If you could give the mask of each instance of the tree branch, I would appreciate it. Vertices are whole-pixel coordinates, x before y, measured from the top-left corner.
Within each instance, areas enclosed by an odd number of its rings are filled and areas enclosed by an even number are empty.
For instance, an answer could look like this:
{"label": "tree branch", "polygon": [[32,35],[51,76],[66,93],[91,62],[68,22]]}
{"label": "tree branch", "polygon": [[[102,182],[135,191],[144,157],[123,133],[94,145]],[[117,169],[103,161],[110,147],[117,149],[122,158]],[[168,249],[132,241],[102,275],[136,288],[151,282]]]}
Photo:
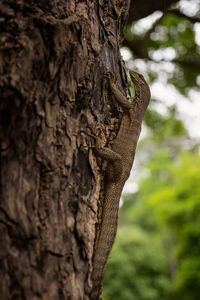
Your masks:
{"label": "tree branch", "polygon": [[191,16],[193,17],[184,14],[184,13],[181,12],[177,9],[170,9],[169,8],[168,13],[172,13],[179,17],[182,17],[188,19],[189,21],[193,23],[200,22],[200,18],[199,18],[195,16]]}
{"label": "tree branch", "polygon": [[164,12],[166,12],[171,5],[176,3],[179,1],[177,0],[167,0],[163,1],[153,0],[144,1],[138,0],[132,0],[131,3],[129,12],[129,16],[127,22],[127,24],[132,24],[132,22],[136,21],[145,17],[151,14],[157,10]]}

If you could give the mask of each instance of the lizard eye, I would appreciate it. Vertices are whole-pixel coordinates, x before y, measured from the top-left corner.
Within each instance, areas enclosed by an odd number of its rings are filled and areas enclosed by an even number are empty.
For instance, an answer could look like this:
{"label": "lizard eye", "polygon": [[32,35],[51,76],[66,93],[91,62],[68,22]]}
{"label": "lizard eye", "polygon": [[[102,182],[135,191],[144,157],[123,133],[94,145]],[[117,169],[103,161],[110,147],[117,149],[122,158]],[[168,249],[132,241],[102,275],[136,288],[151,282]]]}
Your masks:
{"label": "lizard eye", "polygon": [[144,81],[144,76],[143,75],[138,73],[139,77]]}

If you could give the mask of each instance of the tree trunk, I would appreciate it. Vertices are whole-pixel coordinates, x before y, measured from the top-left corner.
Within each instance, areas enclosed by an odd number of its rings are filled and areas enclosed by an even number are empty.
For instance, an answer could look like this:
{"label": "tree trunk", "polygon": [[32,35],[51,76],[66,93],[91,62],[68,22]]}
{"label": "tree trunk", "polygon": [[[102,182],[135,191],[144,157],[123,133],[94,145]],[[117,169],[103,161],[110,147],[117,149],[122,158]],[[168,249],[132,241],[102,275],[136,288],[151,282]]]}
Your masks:
{"label": "tree trunk", "polygon": [[101,216],[102,198],[104,183],[105,162],[98,158],[90,147],[92,139],[85,134],[89,127],[99,132],[106,142],[113,139],[119,126],[121,114],[114,99],[110,94],[104,74],[108,72],[114,73],[122,91],[127,94],[128,88],[127,79],[120,56],[121,35],[128,10],[128,1],[75,1],[41,0],[36,1],[16,0],[0,0],[0,92],[1,96],[0,109],[1,169],[0,234],[1,243],[0,250],[0,299],[43,299],[47,300],[54,299],[90,299],[92,262],[98,220]]}

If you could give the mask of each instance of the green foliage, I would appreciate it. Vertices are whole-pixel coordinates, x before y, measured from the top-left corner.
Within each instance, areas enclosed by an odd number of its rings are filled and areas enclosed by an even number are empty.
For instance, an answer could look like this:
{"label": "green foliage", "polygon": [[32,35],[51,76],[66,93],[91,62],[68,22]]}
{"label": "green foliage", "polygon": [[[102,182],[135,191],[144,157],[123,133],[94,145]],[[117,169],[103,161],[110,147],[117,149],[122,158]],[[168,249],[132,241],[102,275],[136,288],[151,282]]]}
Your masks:
{"label": "green foliage", "polygon": [[121,227],[118,232],[118,236],[110,259],[104,282],[104,291],[105,299],[109,300],[113,299],[124,300],[149,300],[170,299],[171,284],[165,258],[165,253],[160,236],[155,235],[150,237],[147,233],[140,228],[135,226]]}
{"label": "green foliage", "polygon": [[[160,226],[163,226],[167,229],[174,241],[174,247],[178,268],[174,283],[176,293],[183,299],[196,299],[200,291],[200,262],[199,258],[200,248],[200,171],[200,157],[198,153],[183,152],[178,163],[168,163],[168,168],[163,176],[163,171],[160,164],[156,157],[153,162],[149,165],[150,171],[150,176],[144,180],[141,184],[145,184],[148,189],[148,202],[151,206],[154,212]],[[156,177],[157,183],[157,188],[152,189],[151,182],[155,180]],[[165,162],[171,160],[169,155],[165,158]]]}
{"label": "green foliage", "polygon": [[153,134],[153,138],[160,141],[169,139],[174,136],[177,136],[175,137],[186,135],[186,130],[182,121],[176,118],[176,112],[175,107],[170,107],[169,111],[167,116],[163,116],[155,110],[151,109],[148,109],[145,115],[145,124],[152,130]]}
{"label": "green foliage", "polygon": [[168,249],[168,265],[176,265],[171,272],[173,279],[173,293],[171,297],[177,299],[194,300],[198,299],[200,290],[200,259],[199,257],[200,249],[200,155],[196,152],[182,152],[178,160],[172,154],[169,149],[157,152],[152,160],[146,166],[148,171],[146,176],[140,181],[139,195],[137,195],[137,200],[132,207],[132,210],[125,205],[123,214],[128,214],[129,221],[132,219],[149,234],[152,240],[152,233],[157,234],[161,231],[163,240],[171,245]]}
{"label": "green foliage", "polygon": [[156,50],[163,46],[163,48],[172,47],[175,51],[177,56],[188,58],[192,55],[197,52],[197,46],[195,42],[195,35],[194,28],[193,24],[186,19],[185,18],[181,18],[173,14],[167,14],[162,20],[162,22],[156,28],[155,32],[151,35],[151,39],[149,42],[149,46]]}

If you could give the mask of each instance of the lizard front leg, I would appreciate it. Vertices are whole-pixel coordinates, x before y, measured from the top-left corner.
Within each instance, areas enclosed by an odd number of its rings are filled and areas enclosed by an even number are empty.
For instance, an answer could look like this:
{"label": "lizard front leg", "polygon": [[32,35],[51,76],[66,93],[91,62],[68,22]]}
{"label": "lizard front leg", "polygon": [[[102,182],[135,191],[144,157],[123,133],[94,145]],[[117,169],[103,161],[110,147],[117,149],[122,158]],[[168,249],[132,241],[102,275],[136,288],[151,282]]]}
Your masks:
{"label": "lizard front leg", "polygon": [[126,111],[127,110],[129,111],[132,107],[132,103],[130,103],[127,99],[122,93],[117,86],[115,78],[113,74],[111,73],[109,73],[104,75],[106,76],[104,77],[108,78],[110,87],[113,95],[115,96],[115,98],[120,106]]}
{"label": "lizard front leg", "polygon": [[111,182],[116,182],[120,179],[122,172],[122,162],[121,155],[110,149],[111,148],[105,147],[103,145],[103,141],[97,136],[91,133],[86,132],[88,133],[87,134],[95,139],[95,146],[94,148],[97,155],[104,160],[106,160],[108,163],[106,175],[108,180]]}

